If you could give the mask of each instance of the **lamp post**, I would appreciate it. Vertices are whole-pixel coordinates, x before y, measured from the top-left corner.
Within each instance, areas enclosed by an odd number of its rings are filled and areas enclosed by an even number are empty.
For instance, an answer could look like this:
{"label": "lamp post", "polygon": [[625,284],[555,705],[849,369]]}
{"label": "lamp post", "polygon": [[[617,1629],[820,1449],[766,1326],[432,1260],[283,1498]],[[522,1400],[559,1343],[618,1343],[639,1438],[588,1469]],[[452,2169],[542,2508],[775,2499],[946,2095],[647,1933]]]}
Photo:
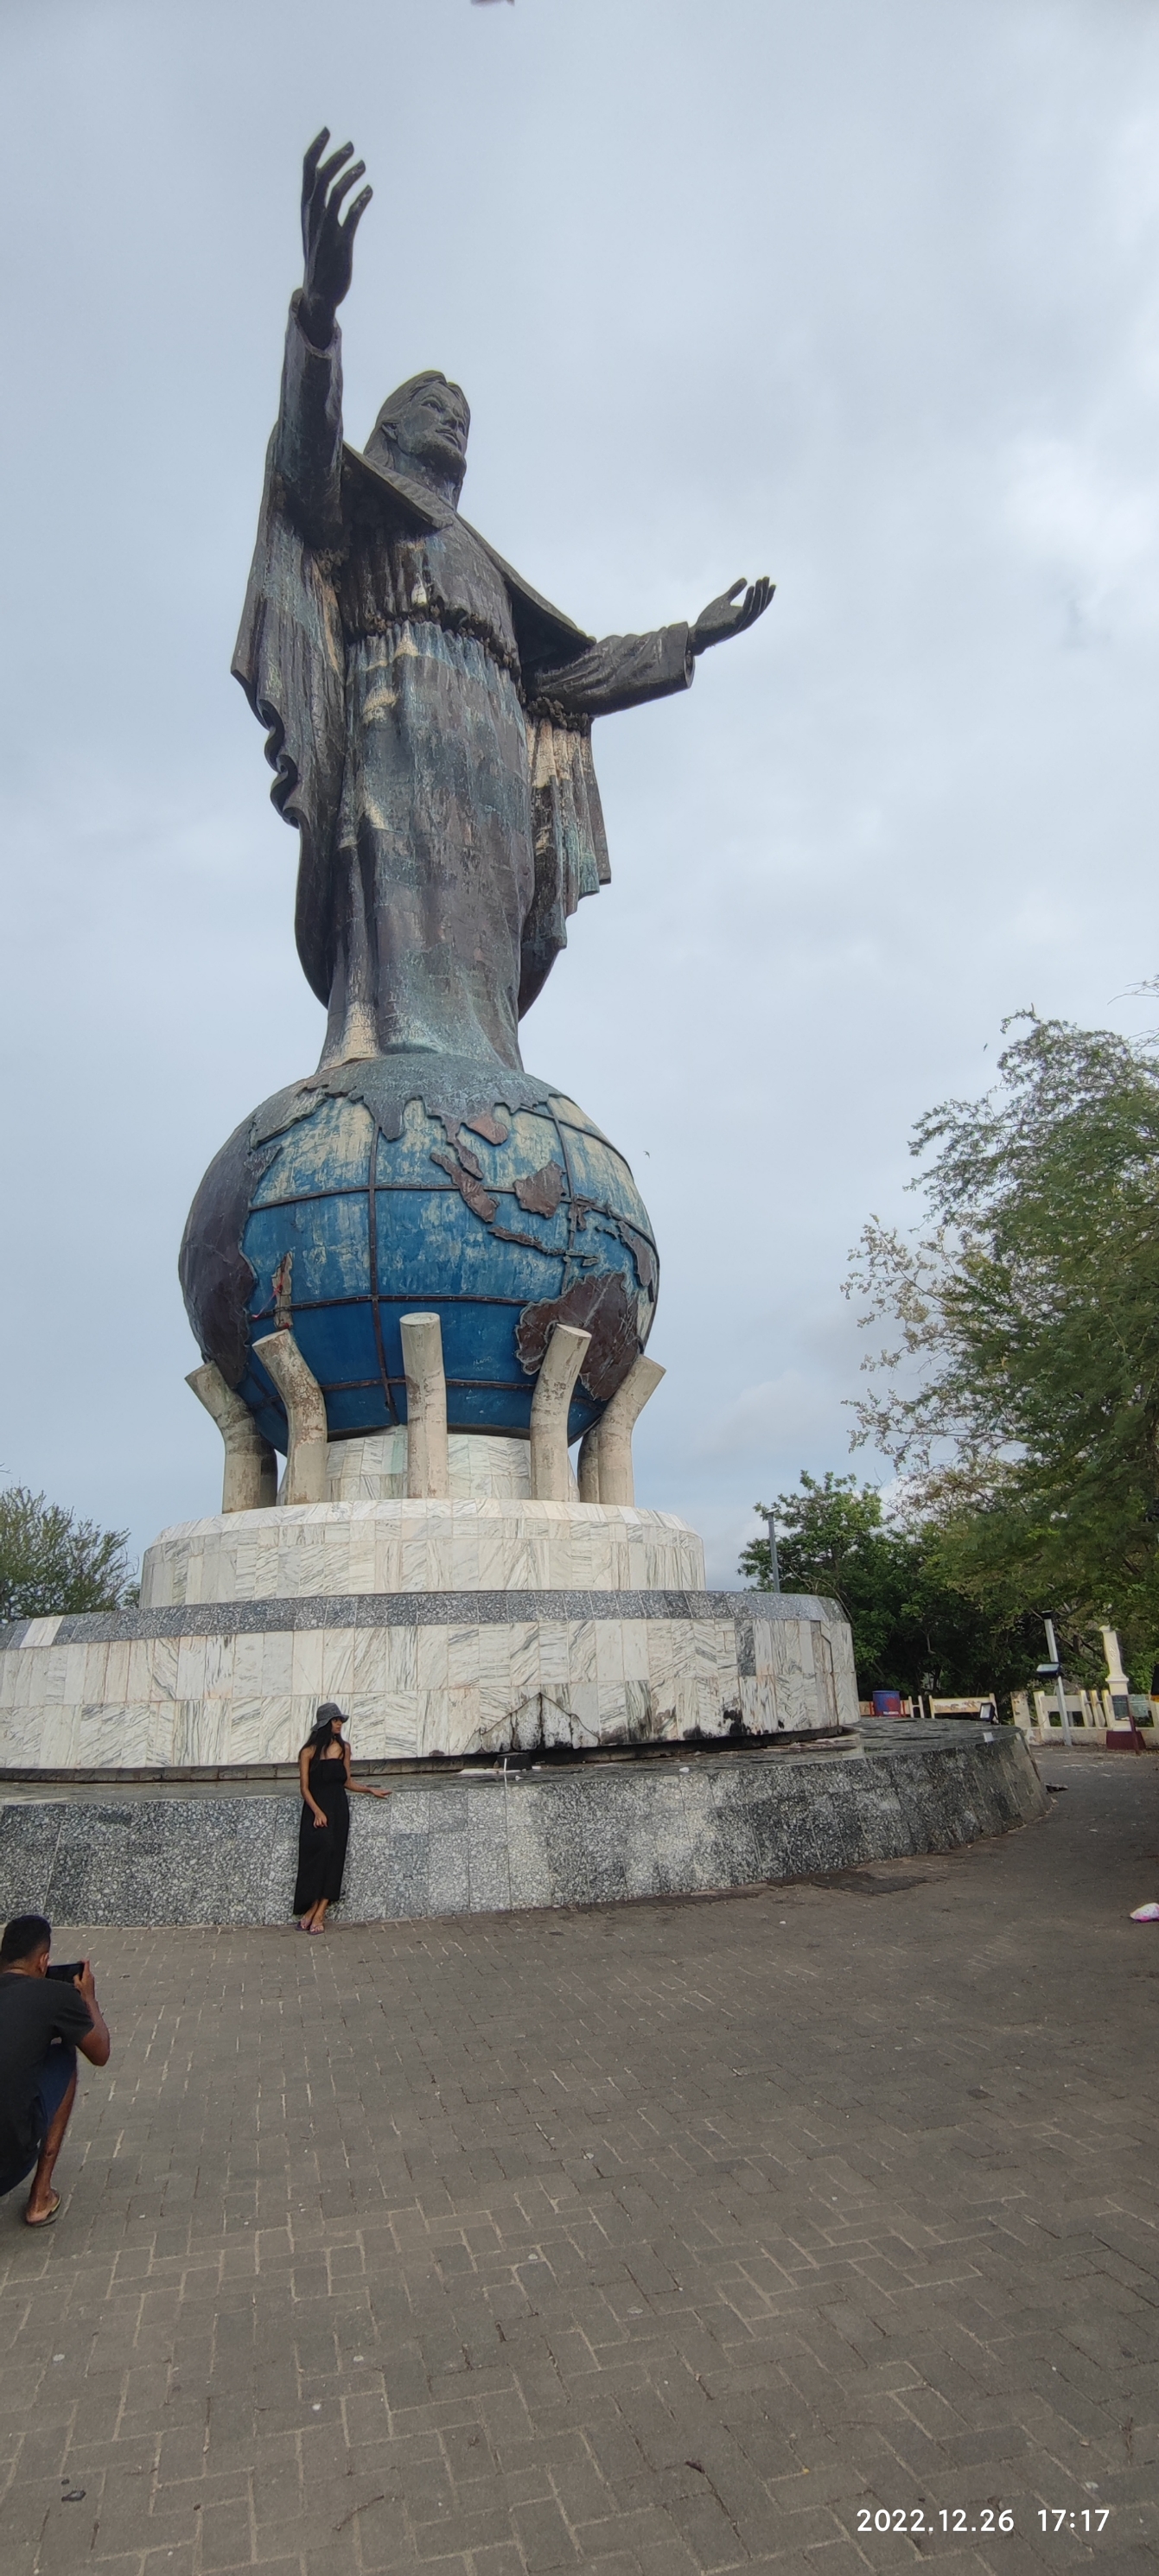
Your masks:
{"label": "lamp post", "polygon": [[771,1510],[765,1515],[767,1525],[770,1566],[770,1590],[779,1593],[781,1588],[775,1524],[775,1513]]}
{"label": "lamp post", "polygon": [[1053,1622],[1049,1617],[1044,1619],[1050,1660],[1036,1668],[1038,1678],[1054,1678],[1064,1740],[1070,1748],[1074,1743]]}

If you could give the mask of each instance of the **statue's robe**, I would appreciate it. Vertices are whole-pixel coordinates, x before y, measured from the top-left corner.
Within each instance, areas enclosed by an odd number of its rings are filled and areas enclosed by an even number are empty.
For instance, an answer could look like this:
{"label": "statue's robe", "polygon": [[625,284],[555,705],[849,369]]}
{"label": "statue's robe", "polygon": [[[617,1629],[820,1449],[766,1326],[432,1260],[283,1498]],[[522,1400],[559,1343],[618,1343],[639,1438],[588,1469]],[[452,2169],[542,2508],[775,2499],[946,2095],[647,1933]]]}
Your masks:
{"label": "statue's robe", "polygon": [[589,739],[592,718],[685,689],[695,668],[686,625],[596,643],[537,595],[438,494],[395,471],[380,440],[363,456],[342,445],[340,333],[320,352],[306,338],[291,304],[278,423],[270,443],[259,533],[233,669],[267,731],[275,804],[301,835],[295,932],[304,972],[329,1014],[323,1064],[411,1047],[519,1066],[518,1021],[542,988],[579,900],[607,881],[610,867]]}

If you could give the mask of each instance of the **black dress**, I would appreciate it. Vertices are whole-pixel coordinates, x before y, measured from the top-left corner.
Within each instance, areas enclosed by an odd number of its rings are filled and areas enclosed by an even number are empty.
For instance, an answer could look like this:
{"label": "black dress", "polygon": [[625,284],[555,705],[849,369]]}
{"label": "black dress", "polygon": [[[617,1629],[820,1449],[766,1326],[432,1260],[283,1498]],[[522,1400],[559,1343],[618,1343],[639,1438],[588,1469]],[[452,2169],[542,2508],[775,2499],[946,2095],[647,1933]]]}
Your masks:
{"label": "black dress", "polygon": [[340,1899],[349,1830],[349,1808],[344,1760],[315,1752],[311,1757],[308,1776],[310,1795],[327,1815],[326,1827],[318,1826],[311,1809],[304,1801],[300,1824],[298,1869],[292,1907],[295,1917],[309,1911],[323,1898],[332,1903]]}

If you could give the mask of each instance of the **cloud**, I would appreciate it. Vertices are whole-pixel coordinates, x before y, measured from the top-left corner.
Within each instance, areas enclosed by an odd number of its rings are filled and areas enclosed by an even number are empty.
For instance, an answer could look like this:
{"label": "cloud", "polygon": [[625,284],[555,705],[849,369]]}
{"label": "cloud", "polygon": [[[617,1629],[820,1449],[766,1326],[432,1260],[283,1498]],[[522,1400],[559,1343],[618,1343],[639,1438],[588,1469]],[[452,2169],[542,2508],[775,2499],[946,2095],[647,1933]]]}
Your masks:
{"label": "cloud", "polygon": [[780,1455],[796,1441],[810,1443],[815,1433],[818,1397],[817,1382],[798,1369],[787,1369],[777,1377],[743,1389],[697,1437],[691,1454],[698,1460],[742,1463],[774,1452]]}

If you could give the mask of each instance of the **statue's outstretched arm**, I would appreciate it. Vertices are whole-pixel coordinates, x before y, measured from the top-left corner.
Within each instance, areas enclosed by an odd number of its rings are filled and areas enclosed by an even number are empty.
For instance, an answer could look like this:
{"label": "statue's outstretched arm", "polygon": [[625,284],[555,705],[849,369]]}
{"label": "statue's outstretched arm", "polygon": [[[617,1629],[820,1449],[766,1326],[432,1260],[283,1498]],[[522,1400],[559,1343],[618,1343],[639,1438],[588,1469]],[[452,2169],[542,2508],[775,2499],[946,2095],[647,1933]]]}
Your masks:
{"label": "statue's outstretched arm", "polygon": [[347,167],[353,147],[347,144],[323,162],[328,133],[324,128],[305,155],[302,196],[304,283],[291,302],[275,459],[283,496],[308,538],[319,547],[335,543],[341,526],[341,343],[335,315],[351,283],[354,233],[373,192],[363,188],[342,222],[341,205],[365,170],[360,160]]}
{"label": "statue's outstretched arm", "polygon": [[701,613],[691,630],[690,639],[691,650],[695,654],[745,631],[764,613],[773,595],[775,585],[764,575],[747,587],[743,576],[732,583],[726,592],[711,602]]}
{"label": "statue's outstretched arm", "polygon": [[734,605],[745,586],[742,580],[704,610],[693,626],[681,623],[642,636],[609,636],[568,662],[528,674],[530,701],[565,718],[590,718],[624,710],[682,690],[692,684],[696,655],[730,636],[744,631],[763,613],[772,595],[772,584],[763,577],[747,589],[743,600]]}

